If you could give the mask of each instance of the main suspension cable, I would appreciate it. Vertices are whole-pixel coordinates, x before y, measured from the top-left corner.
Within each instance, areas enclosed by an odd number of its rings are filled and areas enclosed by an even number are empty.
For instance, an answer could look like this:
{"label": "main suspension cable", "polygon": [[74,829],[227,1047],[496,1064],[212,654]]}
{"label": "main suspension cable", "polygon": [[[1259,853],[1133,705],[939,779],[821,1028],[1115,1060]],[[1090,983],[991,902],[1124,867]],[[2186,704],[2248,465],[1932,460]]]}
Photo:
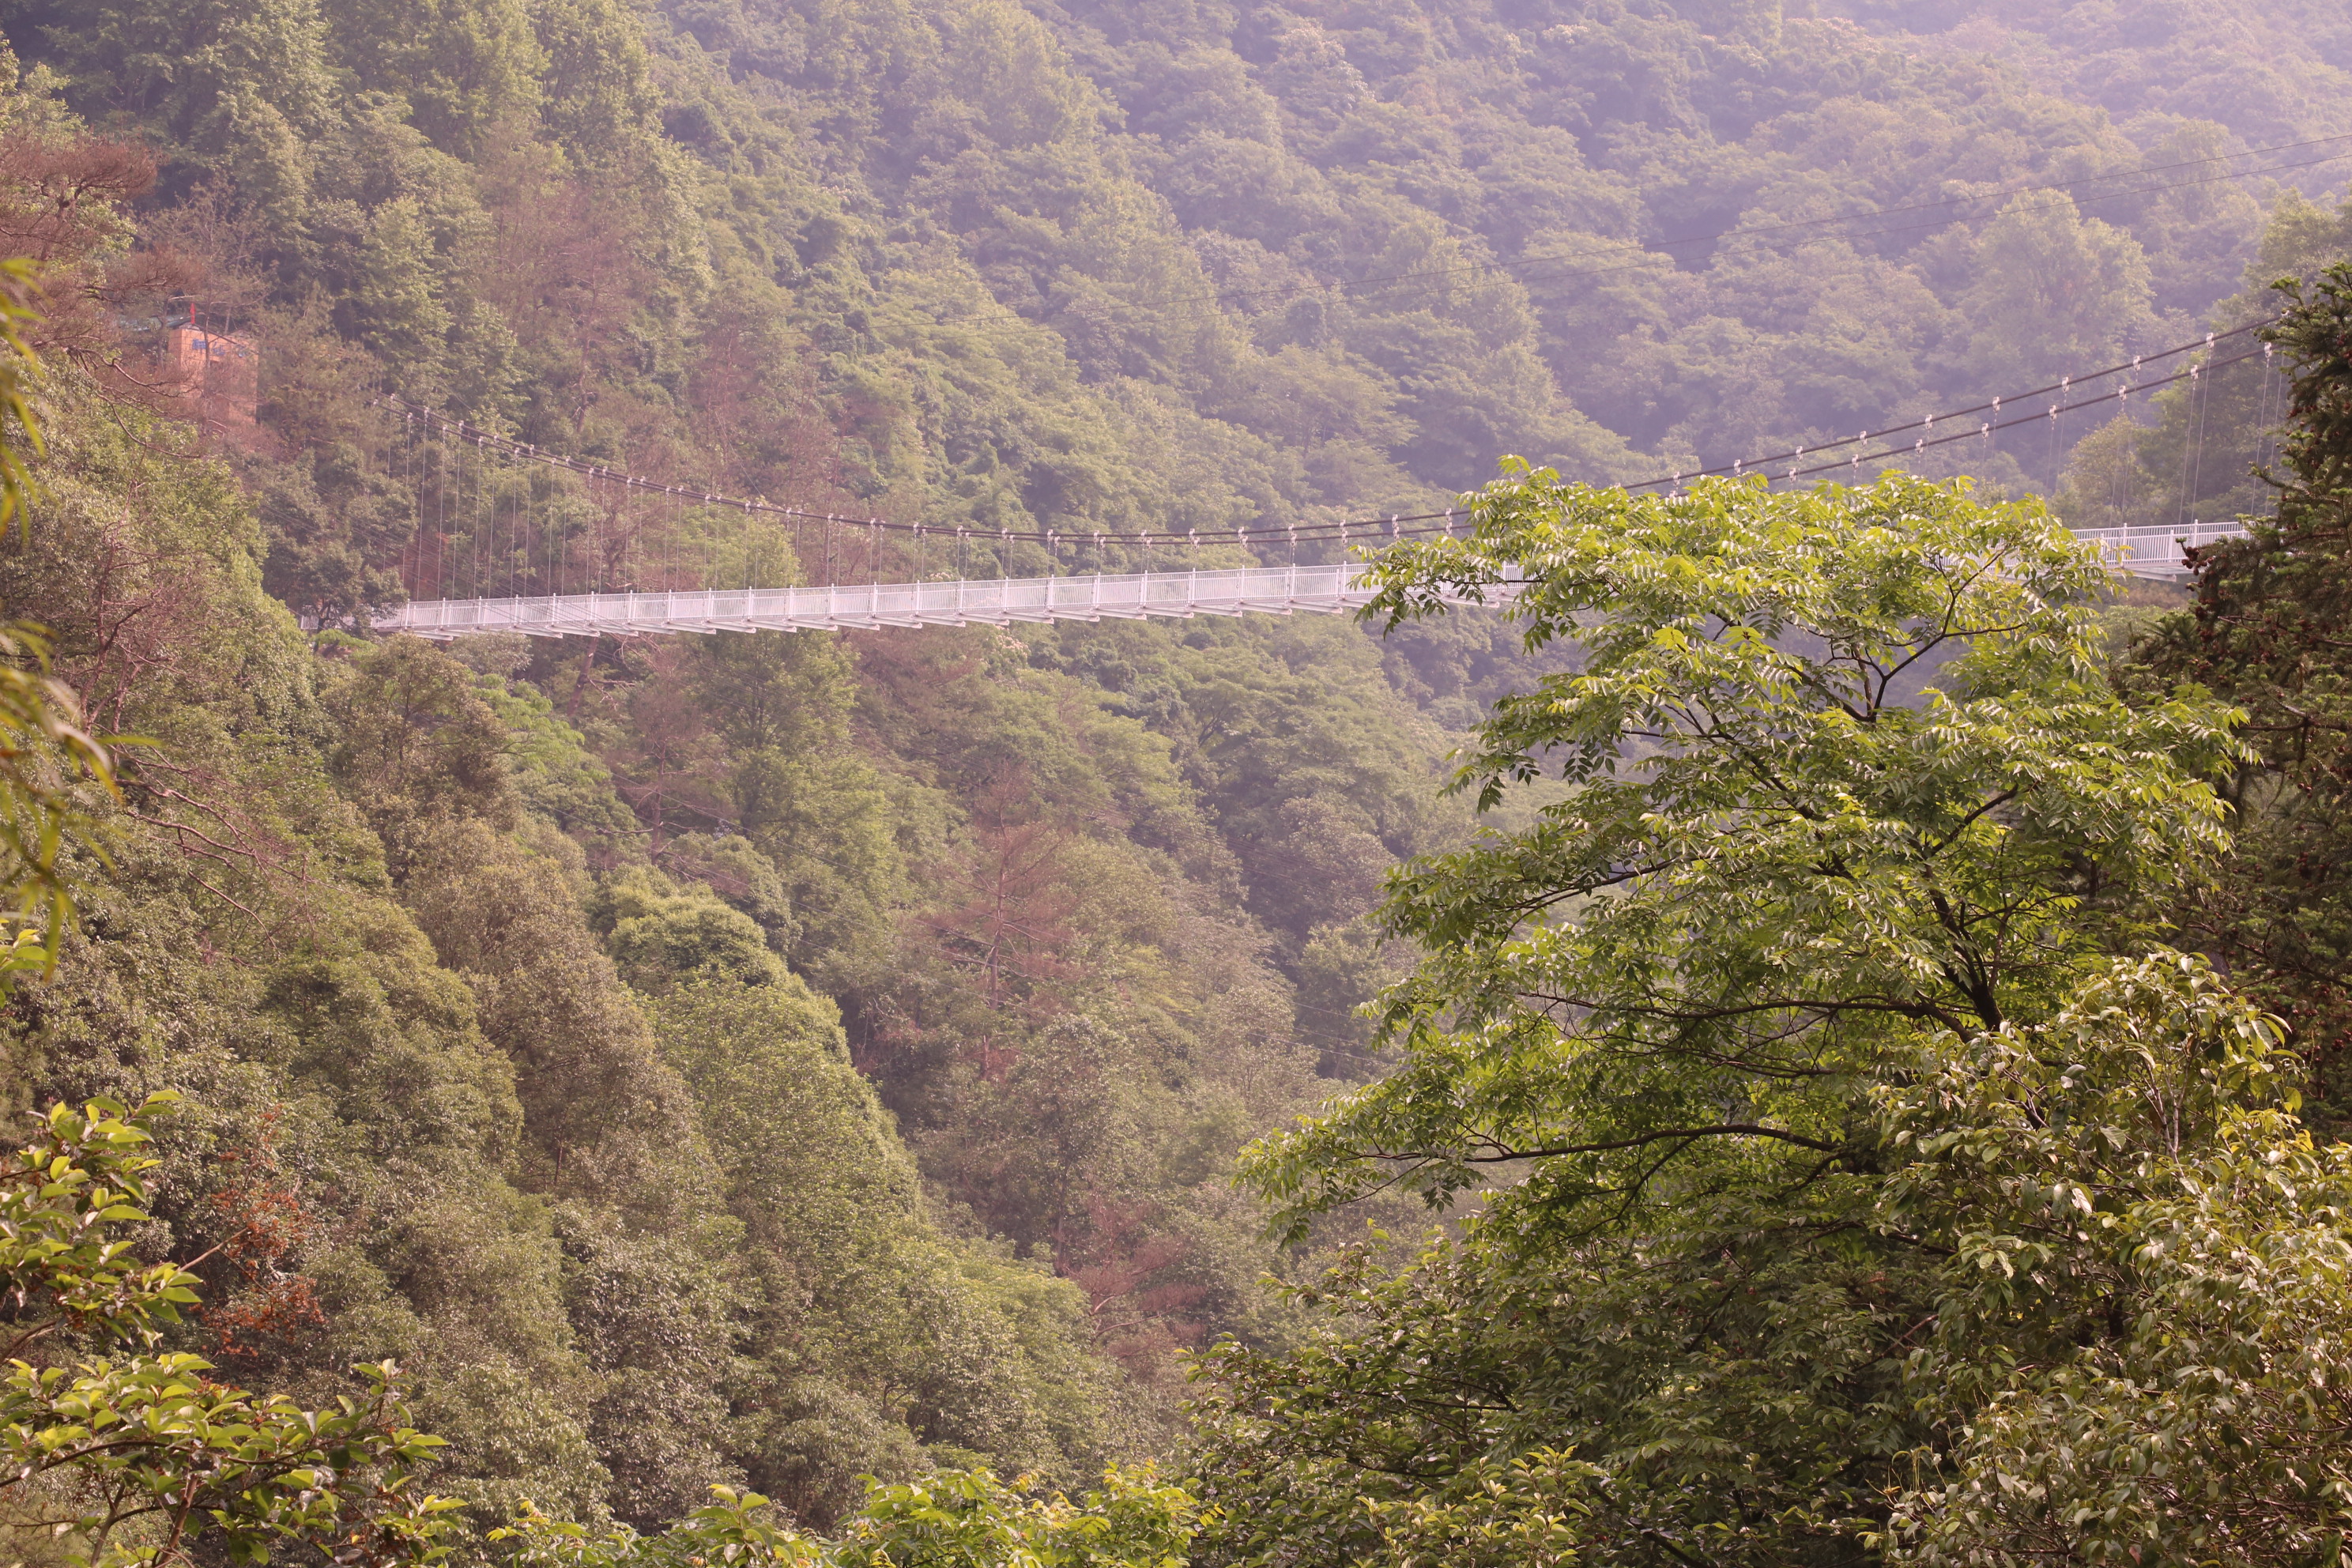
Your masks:
{"label": "main suspension cable", "polygon": [[[2040,422],[2113,402],[2271,354],[2268,344],[2154,378],[2137,378],[2148,366],[2185,354],[2209,352],[2219,343],[2275,324],[2273,316],[2031,389],[1822,443],[1601,487],[1628,492],[1678,489],[1704,478],[1762,476],[1773,483],[1847,469]],[[592,486],[616,486],[624,503],[633,492],[826,525],[828,542],[839,526],[864,523],[867,531],[869,572],[877,563],[883,531],[916,536],[949,523],[898,521],[785,505],[658,480],[506,437],[389,394],[379,401],[441,440],[445,454],[451,440],[584,477]],[[1324,522],[1242,524],[1232,531],[1235,542],[1349,540],[1349,530],[1397,537],[1432,533],[1472,510],[1461,504],[1440,510]],[[1097,552],[1108,542],[1147,549],[1192,542],[1198,531],[1097,532]],[[1066,531],[998,529],[999,541],[1056,545]],[[2074,386],[2129,373],[2135,380],[2107,392],[2067,401]],[[2006,410],[2054,395],[2059,397],[2046,407],[2011,416]],[[1874,453],[1866,449],[1903,436],[1914,436],[1907,447]]]}

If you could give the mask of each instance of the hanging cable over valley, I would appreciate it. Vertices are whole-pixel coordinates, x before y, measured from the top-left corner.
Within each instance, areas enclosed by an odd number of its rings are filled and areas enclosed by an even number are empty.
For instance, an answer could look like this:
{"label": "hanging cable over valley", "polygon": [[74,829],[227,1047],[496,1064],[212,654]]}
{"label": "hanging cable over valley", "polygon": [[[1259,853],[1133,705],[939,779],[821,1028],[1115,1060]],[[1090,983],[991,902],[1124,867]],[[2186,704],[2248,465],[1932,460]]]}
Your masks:
{"label": "hanging cable over valley", "polygon": [[[2100,368],[2069,374],[2053,383],[1836,439],[1621,483],[1612,487],[1630,492],[1681,487],[1702,478],[1761,476],[1771,483],[1828,474],[1969,440],[2143,394],[2264,354],[2259,347],[2150,378],[2143,374],[2151,365],[2214,349],[2272,324],[2273,316]],[[984,528],[967,523],[907,521],[786,505],[658,479],[521,442],[392,395],[379,400],[386,409],[446,439],[635,493],[839,528],[845,526],[921,540],[934,533],[966,541],[1152,548],[1201,543],[1198,531],[1121,532],[1096,530]],[[1460,504],[1440,510],[1292,524],[1248,524],[1206,536],[1213,542],[1350,542],[1367,536],[1405,537],[1445,532],[1471,509]],[[2108,391],[2074,398],[2073,388],[2122,374],[2134,378]],[[1883,451],[1869,450],[1905,437],[1912,438]]]}

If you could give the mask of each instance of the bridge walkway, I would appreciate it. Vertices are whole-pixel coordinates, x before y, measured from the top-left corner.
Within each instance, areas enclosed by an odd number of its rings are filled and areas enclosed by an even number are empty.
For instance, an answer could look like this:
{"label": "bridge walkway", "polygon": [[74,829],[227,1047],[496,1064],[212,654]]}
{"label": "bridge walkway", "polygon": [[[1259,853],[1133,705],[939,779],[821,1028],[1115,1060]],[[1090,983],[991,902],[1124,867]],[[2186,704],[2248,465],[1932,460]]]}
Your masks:
{"label": "bridge walkway", "polygon": [[[781,588],[713,589],[412,602],[377,616],[375,628],[442,640],[472,634],[506,632],[537,637],[855,629],[1300,613],[1339,614],[1358,610],[1373,597],[1362,563],[1340,564]],[[2182,549],[2242,532],[2236,523],[2083,531],[2078,535],[2109,552],[2119,570],[2142,576],[2175,579],[2183,574]]]}

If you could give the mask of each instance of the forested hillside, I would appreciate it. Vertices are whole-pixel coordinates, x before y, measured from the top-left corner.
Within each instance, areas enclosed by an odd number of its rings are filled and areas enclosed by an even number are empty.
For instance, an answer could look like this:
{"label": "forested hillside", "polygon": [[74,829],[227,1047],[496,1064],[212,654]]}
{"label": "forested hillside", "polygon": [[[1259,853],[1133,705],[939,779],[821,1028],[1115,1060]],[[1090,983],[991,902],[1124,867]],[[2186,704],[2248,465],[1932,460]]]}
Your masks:
{"label": "forested hillside", "polygon": [[[648,54],[616,10],[505,38],[552,80],[568,36],[613,94],[510,153],[522,206],[485,205],[487,172],[403,131],[390,99],[330,68],[328,19],[278,18],[340,141],[282,136],[274,212],[233,135],[216,168],[181,150],[236,129],[215,100],[161,102],[144,141],[100,139],[37,71],[15,95],[18,240],[51,267],[35,342],[54,365],[40,528],[9,567],[8,604],[39,606],[81,705],[108,731],[152,740],[124,753],[117,867],[57,976],[17,1004],[16,1092],[28,1100],[182,1089],[201,1109],[171,1128],[157,1219],[216,1276],[200,1342],[271,1386],[324,1391],[355,1357],[396,1354],[421,1380],[420,1418],[452,1445],[437,1483],[499,1519],[520,1504],[655,1524],[694,1507],[712,1481],[747,1481],[819,1524],[859,1496],[856,1478],[966,1461],[1077,1480],[1108,1458],[1164,1449],[1174,1416],[1174,1350],[1216,1332],[1278,1335],[1255,1211],[1224,1182],[1234,1150],[1364,1066],[1356,1005],[1379,972],[1360,915],[1390,859],[1454,832],[1431,796],[1443,732],[1383,679],[1379,647],[1342,623],[963,637],[459,648],[299,637],[281,600],[314,611],[393,576],[416,504],[366,459],[375,386],[539,418],[572,449],[717,468],[745,488],[796,485],[797,438],[838,447],[787,293],[700,205],[721,195],[660,133]],[[135,335],[175,294],[205,289],[261,345],[260,428],[184,421]],[[492,213],[525,210],[581,239],[580,273],[498,304],[467,289],[509,286]],[[886,359],[855,368],[880,399],[866,430],[916,486],[946,448]],[[825,199],[786,164],[743,202]],[[544,232],[504,255],[561,268],[569,255]],[[1018,384],[993,389],[1007,421],[1046,417]],[[668,384],[628,344],[657,342],[688,379]],[[642,293],[579,314],[616,279]],[[1097,396],[1047,364],[1066,400]]]}
{"label": "forested hillside", "polygon": [[[1287,531],[1446,505],[1514,457],[1607,484],[1930,414],[2267,317],[2275,279],[2352,256],[2338,170],[2345,67],[2324,8],[2181,9],[2168,30],[1993,6],[1815,6],[1761,0],[0,0],[0,249],[23,351],[25,416],[7,427],[38,491],[0,553],[1,662],[107,739],[111,773],[43,748],[0,786],[72,802],[47,847],[0,812],[0,849],[34,870],[5,1013],[10,1110],[184,1100],[86,1126],[58,1111],[19,1173],[57,1226],[79,1176],[129,1185],[71,1234],[121,1230],[131,1250],[1,1252],[14,1326],[93,1354],[120,1326],[218,1378],[324,1407],[394,1359],[429,1452],[395,1436],[331,1467],[424,1478],[463,1561],[815,1563],[745,1520],[993,1563],[1012,1534],[1076,1562],[1855,1561],[1855,1553],[2045,1550],[1950,1500],[1999,1485],[1975,1404],[2011,1396],[2032,1423],[2064,1404],[2063,1378],[2139,1376],[2162,1357],[2095,1304],[2130,1300],[2153,1321],[2196,1293],[2130,1275],[2127,1250],[2047,1238],[2018,1196],[2074,1147],[1987,1154],[1968,1181],[1933,1163],[2042,1119],[2008,1050],[2117,1017],[2155,1038],[2184,1134],[2147,1131],[2123,1057],[2082,1051],[2065,1090],[2132,1129],[2114,1235],[2157,1239],[2180,1191],[2258,1145],[2326,1165],[2253,1220],[2311,1235],[2334,1154],[2294,1143],[2292,1041],[2335,1095],[2340,1014],[2332,763],[2293,719],[2333,697],[2326,634],[2294,624],[2317,665],[2275,652],[2249,616],[2326,536],[2326,328],[2129,407],[1898,458],[1930,479],[1963,473],[1976,495],[1899,479],[1824,500],[1728,485],[1665,505],[1593,500],[1520,468],[1483,494],[1473,536],[1385,558],[1391,624],[1253,618],[436,646],[373,634],[372,616],[407,598],[1270,562],[1337,553]],[[2281,427],[2300,420],[2284,540],[2248,545],[2199,622],[2098,608],[2113,592],[2042,514],[2069,523],[2268,512]],[[652,503],[403,412],[690,488],[899,523],[953,540]],[[1767,799],[1707,754],[1676,691],[1738,708],[1788,754],[1791,795]],[[1971,686],[1949,726],[1920,718],[1909,619],[1944,604]],[[110,1537],[0,1481],[8,1550],[45,1566]],[[2018,1235],[2048,1263],[2029,1310],[1957,1274]],[[1803,835],[1700,852],[1790,806],[1854,857],[1848,893]],[[366,1561],[428,1562],[433,1535],[384,1500]],[[1673,1167],[1706,1201],[1677,1208],[1622,1150],[1711,1153]],[[1519,621],[1433,595],[1547,583]],[[718,1487],[756,1489],[774,1510],[681,1521]],[[1689,754],[1696,780],[1635,785],[1617,761]],[[1675,640],[1693,626],[1757,634],[1713,665]],[[1156,1459],[1182,1489],[1121,1472],[1080,1507],[1036,1500]],[[229,374],[192,374],[194,331],[231,343]],[[2163,942],[2226,956],[2251,1002]],[[43,937],[43,901],[70,885],[79,923]],[[2253,751],[2205,688],[2259,710]]]}
{"label": "forested hillside", "polygon": [[[1822,437],[2028,385],[2173,338],[2237,279],[2264,186],[2203,177],[2247,166],[2217,160],[2263,140],[2183,112],[2102,114],[1981,58],[1902,55],[1846,23],[1755,5],[1669,7],[1355,5],[1286,11],[1070,6],[1058,30],[1115,102],[1138,169],[1159,188],[1261,342],[1294,343],[1310,306],[1345,353],[1389,375],[1416,424],[1456,357],[1433,330],[1465,289],[1496,300],[1572,406],[1666,468]],[[1454,448],[1520,450],[1595,478],[1624,459],[1532,424],[1530,412],[1444,429]],[[1419,476],[1459,485],[1465,471],[1406,458]],[[1425,233],[1454,242],[1424,255],[1405,237]]]}
{"label": "forested hillside", "polygon": [[[2146,7],[2110,5],[2089,0],[2043,5],[1973,0],[1861,0],[1819,7],[1853,19],[1909,50],[1924,47],[1962,55],[1989,54],[2021,68],[2034,83],[2068,98],[2105,109],[2120,121],[2150,112],[2210,121],[2257,144],[2282,143],[2343,131],[2348,123],[2345,92],[2352,86],[2352,29],[2341,9],[2318,0],[2248,5],[2215,0]],[[2341,174],[2297,173],[2288,182],[2313,195],[2340,184]]]}

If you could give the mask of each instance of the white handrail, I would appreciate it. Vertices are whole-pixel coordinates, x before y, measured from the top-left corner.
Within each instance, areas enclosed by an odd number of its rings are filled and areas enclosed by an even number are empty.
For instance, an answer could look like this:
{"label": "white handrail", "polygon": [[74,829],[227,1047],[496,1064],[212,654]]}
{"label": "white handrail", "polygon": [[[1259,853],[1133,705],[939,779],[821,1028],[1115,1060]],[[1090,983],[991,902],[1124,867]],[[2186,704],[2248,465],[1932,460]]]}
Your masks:
{"label": "white handrail", "polygon": [[[1325,565],[827,586],[605,594],[412,602],[376,616],[375,629],[442,640],[476,633],[509,632],[539,637],[846,629],[1273,614],[1351,612],[1372,600],[1362,563]],[[2077,531],[2077,537],[2099,545],[2119,570],[2145,576],[2171,577],[2183,574],[2182,549],[2242,534],[2242,525],[2230,522]]]}
{"label": "white handrail", "polygon": [[2172,578],[2186,574],[2183,548],[2207,545],[2223,539],[2243,536],[2243,524],[2233,521],[2218,522],[2193,522],[2183,525],[2148,525],[2076,530],[2077,538],[2098,545],[2118,569],[2136,575]]}
{"label": "white handrail", "polygon": [[413,602],[376,616],[375,629],[441,639],[483,632],[515,632],[535,636],[773,630],[786,631],[1153,617],[1187,618],[1201,615],[1343,613],[1361,607],[1374,596],[1360,563],[1332,565],[759,589],[699,590]]}

